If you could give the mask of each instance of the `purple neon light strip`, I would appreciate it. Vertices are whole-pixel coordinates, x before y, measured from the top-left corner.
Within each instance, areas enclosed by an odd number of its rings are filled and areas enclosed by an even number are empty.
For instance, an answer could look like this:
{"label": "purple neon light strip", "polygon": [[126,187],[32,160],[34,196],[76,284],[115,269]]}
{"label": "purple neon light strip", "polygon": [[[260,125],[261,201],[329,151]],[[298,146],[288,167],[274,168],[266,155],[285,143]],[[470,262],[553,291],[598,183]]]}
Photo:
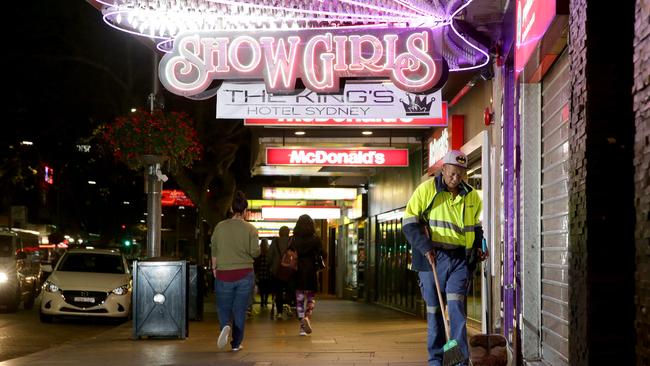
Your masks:
{"label": "purple neon light strip", "polygon": [[503,299],[504,303],[504,318],[503,323],[504,336],[509,339],[511,334],[514,311],[514,236],[514,212],[512,199],[514,195],[514,166],[513,162],[514,158],[514,130],[513,126],[514,100],[514,73],[511,66],[506,66],[505,70],[504,97],[504,132],[505,136],[504,143],[504,198],[505,230]]}
{"label": "purple neon light strip", "polygon": [[[383,11],[387,13],[391,13],[398,14],[406,16],[412,16],[414,12],[404,12],[391,9],[373,5],[357,2],[359,1],[349,0],[338,0],[341,2],[349,4],[376,10]],[[435,15],[439,17],[441,16],[437,15]]]}
{"label": "purple neon light strip", "polygon": [[[370,21],[378,23],[412,23],[415,18],[410,17],[406,18],[382,16],[364,15],[332,15],[335,13],[328,13],[333,17],[331,18],[325,19],[317,17],[288,18],[287,20],[300,20],[322,22],[332,23],[335,22],[344,22],[348,21],[353,22],[357,22]],[[207,15],[210,17],[219,18],[227,18],[233,16],[229,14],[219,14],[216,13]],[[249,18],[254,19],[259,18],[254,15],[239,15],[238,17],[245,19]],[[122,9],[115,12],[126,14],[130,11]],[[251,25],[257,22],[255,21],[250,21]],[[295,12],[298,13],[308,13],[306,12]],[[277,19],[277,21],[281,21],[283,19]],[[172,16],[168,16],[168,18],[173,18]]]}
{"label": "purple neon light strip", "polygon": [[[332,16],[337,17],[341,15],[341,14],[334,12],[315,10],[307,10],[265,5],[247,3],[243,4],[239,2],[231,0],[206,0],[208,1],[227,5],[240,6],[245,5],[252,8],[266,9],[271,10],[285,11],[297,13],[301,13]],[[354,16],[360,19],[407,19],[398,21],[401,22],[408,22],[411,18],[413,14],[405,13],[406,18],[393,17],[377,15],[363,14],[360,15],[354,14]],[[328,21],[325,19],[321,19],[318,21]],[[390,9],[381,8],[388,11]],[[340,1],[345,2],[345,0]]]}
{"label": "purple neon light strip", "polygon": [[401,0],[395,0],[393,1],[397,3],[412,10],[413,11],[420,14],[420,15],[429,16],[439,17],[441,15],[431,12],[430,12],[424,9],[419,8],[412,4],[405,2],[407,1]]}
{"label": "purple neon light strip", "polygon": [[[455,28],[452,20],[450,23],[450,27],[457,36],[467,44],[485,56],[485,61],[481,64],[468,67],[460,67],[448,70],[451,71],[460,71],[476,69],[484,66],[489,63],[489,54],[481,49],[479,47],[475,46],[459,33]],[[451,15],[449,19],[453,19],[457,14],[470,4],[474,0],[470,0],[464,4],[460,7]]]}

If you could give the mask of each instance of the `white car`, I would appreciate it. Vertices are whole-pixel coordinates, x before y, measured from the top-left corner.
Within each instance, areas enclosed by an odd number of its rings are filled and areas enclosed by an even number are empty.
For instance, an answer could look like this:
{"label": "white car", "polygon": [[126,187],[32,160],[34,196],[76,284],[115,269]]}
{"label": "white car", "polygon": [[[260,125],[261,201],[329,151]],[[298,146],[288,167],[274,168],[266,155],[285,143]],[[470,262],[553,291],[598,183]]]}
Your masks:
{"label": "white car", "polygon": [[52,321],[54,316],[84,316],[118,318],[128,319],[131,309],[132,279],[126,259],[119,251],[106,249],[71,249],[66,252],[58,262],[54,270],[43,285],[40,312],[40,321],[48,323]]}

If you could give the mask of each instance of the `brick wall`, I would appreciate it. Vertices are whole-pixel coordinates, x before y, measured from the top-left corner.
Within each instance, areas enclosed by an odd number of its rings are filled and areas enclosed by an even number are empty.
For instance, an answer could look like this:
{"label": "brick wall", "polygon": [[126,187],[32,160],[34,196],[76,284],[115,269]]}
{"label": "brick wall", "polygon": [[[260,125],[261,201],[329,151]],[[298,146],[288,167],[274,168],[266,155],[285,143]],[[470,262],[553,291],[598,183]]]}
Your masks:
{"label": "brick wall", "polygon": [[635,360],[634,299],[634,270],[635,250],[634,227],[634,117],[630,90],[633,84],[633,34],[634,3],[620,2],[615,7],[609,2],[594,0],[570,0],[570,33],[569,40],[571,84],[571,115],[569,135],[570,157],[569,252],[569,329],[569,363],[573,365],[610,364],[631,365]]}
{"label": "brick wall", "polygon": [[650,169],[650,67],[648,63],[650,56],[650,25],[647,21],[650,17],[650,0],[637,0],[634,45],[634,75],[633,98],[635,116],[636,134],[634,151],[636,206],[636,228],[635,232],[636,246],[636,320],[637,341],[636,345],[637,365],[650,365],[650,179],[649,175]]}

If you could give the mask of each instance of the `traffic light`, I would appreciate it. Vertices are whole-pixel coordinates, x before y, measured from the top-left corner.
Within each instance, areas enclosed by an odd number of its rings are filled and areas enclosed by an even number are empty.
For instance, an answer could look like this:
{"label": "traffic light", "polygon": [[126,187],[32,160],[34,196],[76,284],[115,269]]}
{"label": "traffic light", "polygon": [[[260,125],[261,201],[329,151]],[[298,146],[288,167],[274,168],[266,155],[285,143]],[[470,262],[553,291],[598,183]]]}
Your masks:
{"label": "traffic light", "polygon": [[124,238],[123,243],[125,247],[130,247],[131,245],[131,240],[127,239],[125,239]]}

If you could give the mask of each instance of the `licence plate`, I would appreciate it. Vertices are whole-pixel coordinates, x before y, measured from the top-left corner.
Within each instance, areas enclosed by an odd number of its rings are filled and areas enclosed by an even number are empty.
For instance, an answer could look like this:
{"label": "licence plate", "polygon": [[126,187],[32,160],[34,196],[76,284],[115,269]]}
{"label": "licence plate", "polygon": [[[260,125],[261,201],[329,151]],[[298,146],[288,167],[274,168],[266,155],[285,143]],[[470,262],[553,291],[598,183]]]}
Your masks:
{"label": "licence plate", "polygon": [[77,302],[94,303],[95,303],[95,298],[91,297],[74,297],[74,301]]}

